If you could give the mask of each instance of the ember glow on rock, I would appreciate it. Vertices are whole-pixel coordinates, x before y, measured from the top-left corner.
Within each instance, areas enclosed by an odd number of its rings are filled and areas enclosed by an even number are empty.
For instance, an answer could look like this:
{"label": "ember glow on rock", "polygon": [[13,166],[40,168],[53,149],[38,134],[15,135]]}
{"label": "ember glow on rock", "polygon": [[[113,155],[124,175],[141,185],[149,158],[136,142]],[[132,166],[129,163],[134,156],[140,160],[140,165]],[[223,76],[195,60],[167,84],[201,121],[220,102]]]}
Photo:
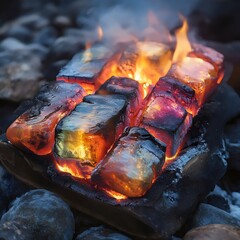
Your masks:
{"label": "ember glow on rock", "polygon": [[164,145],[154,139],[145,129],[134,127],[126,130],[111,150],[95,169],[92,175],[92,180],[98,185],[112,190],[129,197],[136,197],[144,195],[146,191],[150,188],[153,182],[158,175],[164,163],[165,149]]}
{"label": "ember glow on rock", "polygon": [[48,154],[52,152],[55,140],[55,128],[59,120],[71,112],[77,104],[81,102],[84,95],[86,94],[82,87],[77,84],[73,84],[61,82],[54,82],[50,84],[45,86],[41,90],[39,94],[36,98],[36,105],[35,105],[24,113],[14,121],[8,129],[6,135],[9,141],[13,144],[21,148],[30,150],[32,152],[38,155],[44,155]]}
{"label": "ember glow on rock", "polygon": [[[175,159],[183,147],[189,130],[192,124],[192,120],[223,78],[223,55],[205,46],[190,43],[187,37],[187,23],[184,19],[182,28],[176,34],[176,42],[169,42],[137,41],[121,44],[111,49],[102,45],[91,47],[87,42],[85,51],[76,54],[73,58],[60,72],[57,77],[57,82],[45,87],[36,100],[36,104],[17,119],[7,130],[7,138],[15,145],[38,155],[50,154],[58,171],[62,173],[67,173],[76,178],[82,179],[97,188],[119,201],[128,197],[141,197],[148,191],[163,169]],[[102,38],[102,29],[98,28],[100,41]],[[171,36],[166,37],[170,40]]]}

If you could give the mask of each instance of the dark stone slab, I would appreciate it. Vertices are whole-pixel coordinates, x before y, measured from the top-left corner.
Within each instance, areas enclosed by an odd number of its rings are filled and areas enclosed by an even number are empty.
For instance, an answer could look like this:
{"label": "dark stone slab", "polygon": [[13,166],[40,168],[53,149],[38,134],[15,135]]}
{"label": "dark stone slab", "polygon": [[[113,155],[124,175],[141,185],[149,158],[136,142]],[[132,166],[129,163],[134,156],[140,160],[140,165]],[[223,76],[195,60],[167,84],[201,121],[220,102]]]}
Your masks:
{"label": "dark stone slab", "polygon": [[19,152],[11,145],[7,143],[1,142],[0,147],[0,157],[1,161],[8,170],[14,174],[21,180],[33,186],[50,189],[62,196],[72,207],[76,209],[124,232],[129,235],[142,239],[151,239],[168,238],[179,230],[189,216],[193,213],[197,206],[213,188],[217,181],[224,175],[226,168],[226,153],[222,139],[223,133],[223,128],[227,121],[239,114],[240,104],[237,94],[229,87],[224,85],[218,88],[215,94],[200,112],[198,117],[194,121],[193,127],[189,135],[190,138],[187,143],[187,148],[181,152],[178,158],[173,162],[166,166],[161,175],[157,179],[147,194],[140,198],[120,200],[112,198],[102,191],[98,191],[95,187],[85,181],[81,180],[76,181],[67,174],[60,173],[55,170],[54,166],[43,164],[48,159],[42,158],[38,159],[25,153]]}

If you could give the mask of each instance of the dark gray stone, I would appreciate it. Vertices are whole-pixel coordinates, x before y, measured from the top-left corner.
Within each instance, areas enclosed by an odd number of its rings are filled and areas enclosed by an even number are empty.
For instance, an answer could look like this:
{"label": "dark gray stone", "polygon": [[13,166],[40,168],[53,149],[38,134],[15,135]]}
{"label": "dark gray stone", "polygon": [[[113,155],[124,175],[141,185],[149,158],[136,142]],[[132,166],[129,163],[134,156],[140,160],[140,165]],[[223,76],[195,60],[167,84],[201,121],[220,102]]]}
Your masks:
{"label": "dark gray stone", "polygon": [[57,32],[53,27],[49,26],[50,27],[46,27],[37,32],[36,33],[36,34],[34,38],[34,42],[37,43],[38,43],[45,46],[51,46],[56,39],[57,37]]}
{"label": "dark gray stone", "polygon": [[226,147],[229,154],[229,158],[228,162],[229,164],[229,168],[238,171],[240,171],[240,116],[239,116],[227,124],[225,128],[225,137]]}
{"label": "dark gray stone", "polygon": [[230,208],[227,198],[226,200],[223,196],[216,194],[212,193],[214,194],[209,194],[206,198],[206,203],[223,210],[227,212],[230,212]]}
{"label": "dark gray stone", "polygon": [[68,59],[70,58],[76,53],[85,47],[85,43],[82,42],[81,39],[74,37],[68,37],[64,36],[66,37],[61,37],[57,38],[55,42],[53,44],[50,50],[50,56],[53,60]]}
{"label": "dark gray stone", "polygon": [[200,227],[193,229],[186,234],[183,239],[184,240],[239,240],[240,238],[240,228],[238,227],[234,227],[230,225],[220,224],[211,224],[209,225]]}
{"label": "dark gray stone", "polygon": [[44,60],[45,59],[47,55],[49,50],[48,49],[48,48],[40,44],[36,43],[32,43],[32,44],[27,45],[27,49],[31,51],[34,54],[32,55],[36,55],[42,60]]}
{"label": "dark gray stone", "polygon": [[7,38],[3,40],[0,45],[0,49],[4,51],[5,50],[12,50],[10,51],[22,50],[26,48],[26,45],[24,44],[20,41],[14,38]]}
{"label": "dark gray stone", "polygon": [[22,222],[14,221],[8,221],[10,222],[5,222],[2,224],[0,224],[0,239],[3,240],[23,240],[32,239],[31,233],[29,232],[28,231],[27,227],[23,225],[22,227]]}
{"label": "dark gray stone", "polygon": [[31,30],[30,32],[26,27],[19,25],[14,25],[7,27],[5,32],[4,35],[8,37],[15,38],[23,42],[29,42],[31,40],[32,36]]}
{"label": "dark gray stone", "polygon": [[33,54],[33,52],[26,49],[21,50],[13,51],[4,51],[0,53],[0,98],[13,101],[20,101],[24,99],[31,98],[34,96],[39,89],[40,85],[40,80],[42,79],[41,68],[42,67],[41,60],[36,54]]}
{"label": "dark gray stone", "polygon": [[4,213],[7,208],[9,204],[12,200],[28,191],[30,189],[26,185],[19,181],[5,170],[5,168],[0,165],[0,216]]}
{"label": "dark gray stone", "polygon": [[65,28],[70,27],[72,23],[70,18],[66,16],[62,15],[57,16],[54,20],[54,25],[58,28]]}
{"label": "dark gray stone", "polygon": [[71,240],[73,236],[74,232],[74,220],[73,215],[68,205],[64,202],[57,196],[49,191],[43,190],[32,190],[14,201],[11,207],[2,217],[0,224],[0,239],[8,240],[12,240],[12,233],[13,231],[15,236],[22,236],[15,239],[28,240],[32,239],[39,240],[47,239],[50,240]]}
{"label": "dark gray stone", "polygon": [[195,214],[191,220],[189,220],[190,229],[193,228],[201,226],[203,226],[211,224],[227,224],[235,226],[240,226],[240,220],[233,217],[228,213],[220,209],[208,204],[200,204],[199,208],[198,209]]}
{"label": "dark gray stone", "polygon": [[128,240],[132,239],[120,233],[103,226],[98,226],[100,227],[93,227],[88,230],[84,231],[84,232],[77,236],[76,240]]}
{"label": "dark gray stone", "polygon": [[31,13],[33,14],[23,15],[15,20],[14,23],[20,25],[27,27],[28,29],[35,30],[39,30],[49,25],[49,20],[46,18],[37,13]]}

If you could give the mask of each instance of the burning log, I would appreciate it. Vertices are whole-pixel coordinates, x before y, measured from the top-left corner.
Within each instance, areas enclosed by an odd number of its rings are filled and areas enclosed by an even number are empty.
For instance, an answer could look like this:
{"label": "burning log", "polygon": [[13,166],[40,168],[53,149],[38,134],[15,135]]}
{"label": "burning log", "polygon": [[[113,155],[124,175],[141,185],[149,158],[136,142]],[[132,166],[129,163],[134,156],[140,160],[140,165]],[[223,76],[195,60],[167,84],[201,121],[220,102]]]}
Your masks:
{"label": "burning log", "polygon": [[125,97],[121,95],[108,95],[104,96],[100,95],[88,95],[83,100],[72,112],[70,115],[61,120],[56,129],[56,140],[55,149],[58,156],[62,158],[75,159],[83,163],[94,166],[102,159],[114,141],[121,133],[125,127],[124,120],[124,116],[127,105],[127,101]]}
{"label": "burning log", "polygon": [[192,123],[192,117],[173,97],[173,96],[168,93],[159,93],[157,86],[151,94],[146,108],[141,118],[140,126],[145,128],[155,137],[167,145],[167,156],[169,157],[174,156],[182,143],[185,137],[188,130]]}
{"label": "burning log", "polygon": [[118,94],[123,95],[128,99],[129,105],[129,110],[127,115],[131,122],[129,125],[133,125],[135,120],[135,117],[142,106],[142,98],[140,86],[138,82],[129,78],[112,77],[108,80],[100,87],[96,93],[97,94],[105,95],[114,94]]}
{"label": "burning log", "polygon": [[70,62],[61,70],[57,76],[57,80],[61,80],[66,82],[77,83],[82,86],[87,93],[91,94],[95,92],[95,82],[98,75],[101,71],[103,67],[109,59],[111,53],[109,49],[102,46],[97,46],[85,50],[83,53],[76,54]]}
{"label": "burning log", "polygon": [[54,82],[47,85],[42,88],[39,94],[35,99],[36,104],[26,111],[14,121],[8,129],[6,133],[7,137],[10,142],[16,146],[25,150],[29,150],[34,153],[38,155],[45,155],[51,153],[54,145],[55,139],[55,128],[58,122],[65,116],[71,112],[77,104],[81,102],[83,97],[86,94],[80,85],[61,82]]}
{"label": "burning log", "polygon": [[135,127],[126,129],[126,130],[121,137],[94,170],[92,174],[92,181],[98,185],[129,197],[138,197],[143,196],[152,185],[152,184],[159,174],[164,163],[165,153],[165,146],[152,137],[145,129]]}

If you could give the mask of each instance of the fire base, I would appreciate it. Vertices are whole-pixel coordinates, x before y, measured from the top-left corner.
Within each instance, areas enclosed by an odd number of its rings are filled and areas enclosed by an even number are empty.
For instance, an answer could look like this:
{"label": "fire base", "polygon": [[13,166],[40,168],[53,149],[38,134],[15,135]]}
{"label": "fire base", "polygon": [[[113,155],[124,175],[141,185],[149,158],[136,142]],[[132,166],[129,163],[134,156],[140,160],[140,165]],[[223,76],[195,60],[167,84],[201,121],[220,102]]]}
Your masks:
{"label": "fire base", "polygon": [[214,95],[204,106],[198,115],[194,120],[192,128],[189,134],[189,139],[185,148],[176,159],[165,168],[145,196],[138,198],[130,198],[123,200],[117,200],[110,197],[102,191],[96,189],[86,182],[79,180],[75,180],[68,175],[57,172],[49,159],[26,153],[24,153],[8,143],[4,135],[2,136],[0,144],[0,159],[3,165],[14,175],[22,181],[37,188],[45,188],[58,194],[74,208],[130,235],[137,239],[166,239],[176,232],[193,212],[199,203],[211,190],[220,178],[224,175],[226,168],[226,164],[225,159],[226,155],[222,135],[223,129],[227,121],[228,121],[240,113],[240,101],[238,95],[228,86],[223,84],[219,87]]}

